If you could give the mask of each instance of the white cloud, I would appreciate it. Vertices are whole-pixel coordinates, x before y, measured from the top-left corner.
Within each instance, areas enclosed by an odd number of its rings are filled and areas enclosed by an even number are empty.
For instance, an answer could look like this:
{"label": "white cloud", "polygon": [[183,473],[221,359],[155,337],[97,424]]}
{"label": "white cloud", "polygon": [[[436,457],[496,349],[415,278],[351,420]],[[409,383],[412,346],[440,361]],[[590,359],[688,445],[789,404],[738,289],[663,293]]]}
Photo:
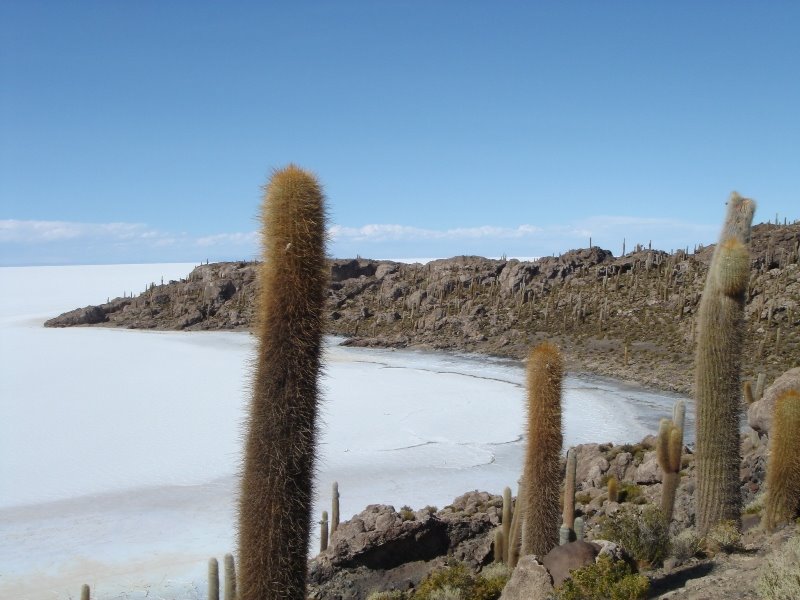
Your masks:
{"label": "white cloud", "polygon": [[359,227],[348,227],[335,224],[328,229],[333,241],[343,240],[364,241],[410,241],[433,240],[454,240],[492,238],[497,239],[520,238],[534,234],[542,229],[529,225],[522,225],[513,228],[509,228],[486,225],[468,228],[436,229],[421,228],[396,224],[369,224]]}
{"label": "white cloud", "polygon": [[224,233],[206,236],[198,238],[195,242],[198,246],[206,247],[231,245],[236,246],[252,246],[256,244],[258,240],[258,236],[257,232],[239,232],[235,233]]}
{"label": "white cloud", "polygon": [[159,238],[165,235],[142,224],[132,223],[88,223],[60,221],[17,220],[8,219],[0,221],[0,242],[7,243],[27,243],[31,244],[86,239],[129,240]]}

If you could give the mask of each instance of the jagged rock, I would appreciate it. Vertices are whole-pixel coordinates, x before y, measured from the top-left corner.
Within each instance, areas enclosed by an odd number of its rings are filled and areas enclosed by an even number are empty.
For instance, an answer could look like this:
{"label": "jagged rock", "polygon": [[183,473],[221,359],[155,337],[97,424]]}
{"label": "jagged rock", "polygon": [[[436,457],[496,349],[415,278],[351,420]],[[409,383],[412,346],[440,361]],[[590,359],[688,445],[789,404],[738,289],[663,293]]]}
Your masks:
{"label": "jagged rock", "polygon": [[499,600],[548,600],[554,593],[551,577],[546,568],[531,555],[521,557],[501,595]]}
{"label": "jagged rock", "polygon": [[76,309],[63,314],[58,317],[49,320],[45,322],[45,326],[50,327],[65,327],[97,324],[107,321],[106,313],[101,306],[88,306],[88,307]]}
{"label": "jagged rock", "polygon": [[658,463],[656,455],[654,452],[648,452],[645,457],[641,465],[637,468],[634,480],[637,484],[653,484],[661,481],[663,475]]}
{"label": "jagged rock", "polygon": [[795,367],[787,371],[779,377],[765,390],[762,398],[749,406],[748,411],[748,425],[761,434],[769,434],[772,423],[775,404],[778,397],[785,391],[789,389],[796,389],[800,390],[800,367]]}

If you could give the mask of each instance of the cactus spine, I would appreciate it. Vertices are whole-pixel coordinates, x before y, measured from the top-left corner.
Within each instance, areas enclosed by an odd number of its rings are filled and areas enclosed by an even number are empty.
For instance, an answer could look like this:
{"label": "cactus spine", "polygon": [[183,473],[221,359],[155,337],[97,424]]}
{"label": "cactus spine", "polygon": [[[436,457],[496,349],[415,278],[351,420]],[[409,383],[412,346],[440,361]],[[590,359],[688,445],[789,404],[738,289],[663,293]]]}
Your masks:
{"label": "cactus spine", "polygon": [[524,471],[524,521],[522,539],[522,555],[534,554],[543,556],[558,544],[559,498],[561,474],[560,469],[560,457],[562,444],[561,397],[563,370],[563,361],[557,348],[550,343],[543,343],[533,349],[529,356],[527,374],[528,403],[527,448]]}
{"label": "cactus spine", "polygon": [[218,563],[217,559],[212,557],[208,562],[208,600],[219,600],[219,578]]}
{"label": "cactus spine", "polygon": [[305,600],[317,411],[317,394],[322,338],[322,313],[326,287],[325,264],[325,213],[321,187],[312,175],[293,165],[274,173],[267,187],[261,216],[264,260],[260,268],[257,304],[257,333],[258,345],[250,410],[245,439],[245,454],[239,512],[239,597],[243,600]]}
{"label": "cactus spine", "polygon": [[575,517],[575,502],[576,480],[577,461],[574,448],[570,448],[567,453],[565,485],[564,492],[562,519],[563,523],[568,529],[573,530]]}
{"label": "cactus spine", "polygon": [[224,600],[236,600],[236,581],[235,562],[232,554],[229,553],[224,555],[224,571],[225,575],[224,586]]}
{"label": "cactus spine", "polygon": [[331,538],[338,527],[340,519],[339,505],[340,497],[338,486],[338,482],[334,482],[332,486],[332,508],[331,517],[330,534]]}
{"label": "cactus spine", "polygon": [[797,437],[800,430],[800,389],[789,389],[780,394],[776,402],[772,427],[770,434],[770,451],[767,469],[767,495],[765,505],[764,526],[769,530],[797,515],[800,510],[800,448],[797,442]]}
{"label": "cactus spine", "polygon": [[739,424],[741,409],[741,388],[740,379],[745,293],[749,280],[749,254],[750,228],[755,207],[754,202],[733,193],[728,202],[726,219],[711,261],[698,313],[698,335],[695,366],[697,469],[696,509],[698,532],[703,536],[717,523],[728,520],[740,523],[741,503],[739,488]]}
{"label": "cactus spine", "polygon": [[503,542],[503,561],[507,563],[509,559],[508,552],[508,542],[510,539],[511,526],[512,520],[512,499],[510,487],[505,487],[503,493],[502,518],[502,530],[501,530]]}

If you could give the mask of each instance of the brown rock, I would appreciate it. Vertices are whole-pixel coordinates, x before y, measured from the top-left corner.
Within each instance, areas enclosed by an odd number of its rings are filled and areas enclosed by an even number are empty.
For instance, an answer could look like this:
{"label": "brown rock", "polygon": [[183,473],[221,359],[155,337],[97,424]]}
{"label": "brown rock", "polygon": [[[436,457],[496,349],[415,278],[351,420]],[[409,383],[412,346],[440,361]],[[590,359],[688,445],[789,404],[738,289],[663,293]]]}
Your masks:
{"label": "brown rock", "polygon": [[537,561],[534,556],[528,555],[520,559],[501,595],[499,600],[546,600],[552,597],[554,590],[550,575],[545,567]]}

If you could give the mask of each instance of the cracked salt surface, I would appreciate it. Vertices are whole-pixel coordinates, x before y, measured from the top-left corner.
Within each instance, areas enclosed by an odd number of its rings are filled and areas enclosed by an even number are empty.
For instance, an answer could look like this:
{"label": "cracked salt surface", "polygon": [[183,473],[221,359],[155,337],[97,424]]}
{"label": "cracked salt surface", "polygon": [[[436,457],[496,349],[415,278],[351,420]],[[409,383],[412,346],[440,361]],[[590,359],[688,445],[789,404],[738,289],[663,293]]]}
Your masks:
{"label": "cracked salt surface", "polygon": [[[246,333],[216,332],[190,333],[129,331],[91,328],[43,329],[44,319],[74,307],[104,301],[110,290],[141,290],[150,282],[185,277],[192,265],[114,265],[93,267],[1,268],[0,288],[16,292],[0,297],[0,538],[0,598],[76,598],[83,582],[93,586],[93,598],[204,598],[206,561],[235,549],[235,514],[242,425],[248,399],[249,364],[255,339]],[[373,503],[444,506],[459,494],[475,488],[500,493],[505,485],[515,488],[523,456],[524,369],[517,361],[453,354],[340,347],[332,337],[326,344],[315,515],[329,505],[331,481],[339,481],[342,517],[347,518]],[[670,414],[675,397],[600,378],[569,376],[565,382],[565,445],[596,441],[633,442],[656,430],[659,418]]]}

